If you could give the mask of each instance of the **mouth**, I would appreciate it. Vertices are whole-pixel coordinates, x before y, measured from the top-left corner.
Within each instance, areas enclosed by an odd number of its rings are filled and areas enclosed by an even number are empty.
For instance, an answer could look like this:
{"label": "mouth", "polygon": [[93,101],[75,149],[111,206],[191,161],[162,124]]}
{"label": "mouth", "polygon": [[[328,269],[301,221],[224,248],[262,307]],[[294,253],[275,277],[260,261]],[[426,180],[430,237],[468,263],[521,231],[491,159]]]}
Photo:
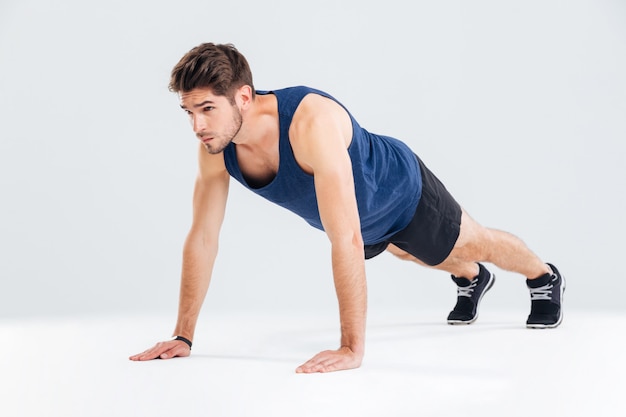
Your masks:
{"label": "mouth", "polygon": [[209,142],[214,139],[211,137],[203,137],[205,138],[200,138],[201,141],[205,144]]}

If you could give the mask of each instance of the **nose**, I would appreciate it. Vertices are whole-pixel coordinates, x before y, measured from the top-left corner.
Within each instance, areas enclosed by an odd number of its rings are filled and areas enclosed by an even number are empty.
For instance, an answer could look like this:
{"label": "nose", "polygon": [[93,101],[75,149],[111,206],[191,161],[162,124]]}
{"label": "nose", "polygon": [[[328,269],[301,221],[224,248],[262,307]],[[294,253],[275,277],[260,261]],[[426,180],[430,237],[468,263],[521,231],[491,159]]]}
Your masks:
{"label": "nose", "polygon": [[203,117],[199,115],[193,117],[193,122],[192,120],[193,125],[193,129],[196,134],[199,135],[206,130],[206,125],[205,121]]}

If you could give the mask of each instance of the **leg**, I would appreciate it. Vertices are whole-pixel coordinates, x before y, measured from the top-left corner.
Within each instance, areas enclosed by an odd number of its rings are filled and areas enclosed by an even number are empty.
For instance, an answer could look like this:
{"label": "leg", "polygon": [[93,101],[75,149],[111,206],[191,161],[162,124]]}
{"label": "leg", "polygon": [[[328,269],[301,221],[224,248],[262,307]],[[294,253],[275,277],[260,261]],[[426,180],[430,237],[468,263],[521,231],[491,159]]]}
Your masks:
{"label": "leg", "polygon": [[418,158],[422,176],[422,195],[413,218],[407,227],[393,236],[387,250],[399,258],[416,262],[420,264],[449,272],[458,288],[458,302],[448,319],[449,323],[472,323],[476,318],[479,301],[494,283],[494,277],[480,262],[491,262],[502,269],[519,273],[527,277],[527,285],[531,294],[531,313],[527,322],[527,327],[557,327],[562,319],[561,302],[565,283],[558,270],[540,259],[518,238],[506,232],[481,226],[462,209],[442,184]]}
{"label": "leg", "polygon": [[518,238],[507,232],[483,227],[475,221],[463,209],[459,236],[450,254],[442,263],[433,266],[427,265],[419,259],[394,245],[390,244],[387,250],[394,255],[404,260],[409,260],[424,266],[446,271],[453,275],[470,279],[478,274],[479,270],[477,262],[489,262],[505,270],[519,273],[531,279],[542,275],[551,272],[548,266],[539,258]]}
{"label": "leg", "polygon": [[[493,285],[495,281],[495,275],[491,274],[484,266],[473,261],[464,261],[456,257],[448,256],[444,261],[437,265],[431,266],[434,268],[444,270],[452,274],[452,279],[457,286],[457,302],[447,319],[448,324],[471,324],[477,319],[479,304],[484,295]],[[388,249],[391,253],[405,260],[411,260],[424,266],[430,266],[409,253],[394,245],[390,245]]]}
{"label": "leg", "polygon": [[[458,294],[457,303],[448,316],[448,324],[471,324],[477,319],[479,305],[483,296],[493,285],[496,277],[478,262],[490,262],[503,269],[520,273],[528,277],[544,277],[551,272],[548,266],[539,259],[520,239],[506,232],[483,227],[473,220],[466,212],[462,209],[459,235],[450,253],[443,262],[431,267],[449,272],[458,288]],[[402,259],[413,261],[424,266],[429,266],[416,257],[396,246],[391,244],[388,248],[389,252]],[[560,323],[560,318],[547,320],[550,322],[556,320]],[[545,311],[543,307],[535,311]],[[529,317],[528,325],[533,320]],[[545,322],[545,316],[540,321]]]}
{"label": "leg", "polygon": [[456,276],[473,277],[478,272],[477,267],[468,265],[477,262],[489,262],[505,270],[519,273],[528,278],[533,279],[551,272],[549,267],[529,249],[523,241],[507,232],[484,227],[474,221],[463,209],[459,236],[452,251],[446,260],[439,265],[454,269],[462,274],[449,271]]}
{"label": "leg", "polygon": [[[565,286],[565,282],[559,271],[552,265],[546,264],[540,259],[518,238],[506,232],[486,228],[478,224],[463,211],[461,219],[461,225],[459,237],[452,251],[446,260],[440,265],[448,269],[456,269],[469,268],[468,262],[476,262],[483,261],[492,263],[502,269],[520,273],[527,277],[527,284],[531,297],[531,311],[526,324],[530,328],[553,328],[559,326],[563,319],[562,302]],[[475,304],[476,309],[480,300],[481,293]],[[454,281],[462,288],[463,284],[456,280]],[[475,315],[470,321],[462,320],[462,322],[470,322],[475,320]],[[472,277],[477,275],[461,275],[465,277]],[[465,304],[461,304],[461,311],[467,301],[463,300]],[[482,270],[477,278],[483,276]],[[459,290],[460,295],[464,290]],[[455,310],[450,315],[454,316]]]}

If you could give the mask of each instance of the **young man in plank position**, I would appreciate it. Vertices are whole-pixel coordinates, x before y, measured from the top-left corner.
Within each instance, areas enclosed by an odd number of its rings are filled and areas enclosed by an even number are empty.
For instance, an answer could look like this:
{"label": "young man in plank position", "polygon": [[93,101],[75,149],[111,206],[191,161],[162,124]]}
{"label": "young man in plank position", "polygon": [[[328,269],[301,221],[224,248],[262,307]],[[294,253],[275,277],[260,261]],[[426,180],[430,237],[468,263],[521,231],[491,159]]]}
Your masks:
{"label": "young man in plank position", "polygon": [[178,318],[173,338],[129,358],[137,361],[189,356],[197,320],[212,274],[231,176],[252,191],[292,211],[326,233],[332,245],[332,269],[340,312],[341,340],[339,349],[322,351],[296,369],[303,373],[336,371],[360,367],[364,354],[367,295],[364,261],[387,250],[397,257],[448,272],[457,286],[457,302],[447,319],[449,324],[470,324],[476,320],[481,297],[492,287],[495,278],[481,262],[491,263],[502,269],[519,273],[526,277],[531,299],[531,311],[527,321],[528,328],[549,328],[559,326],[563,316],[561,305],[565,283],[557,268],[540,260],[520,239],[508,233],[484,227],[472,219],[407,145],[394,138],[373,134],[363,129],[343,106],[328,94],[308,87],[296,87],[270,91],[255,91],[248,62],[233,46],[205,43],[190,50],[171,71],[170,90],[179,94],[182,109],[188,114],[200,144],[199,167],[193,198],[193,222],[184,246]]}

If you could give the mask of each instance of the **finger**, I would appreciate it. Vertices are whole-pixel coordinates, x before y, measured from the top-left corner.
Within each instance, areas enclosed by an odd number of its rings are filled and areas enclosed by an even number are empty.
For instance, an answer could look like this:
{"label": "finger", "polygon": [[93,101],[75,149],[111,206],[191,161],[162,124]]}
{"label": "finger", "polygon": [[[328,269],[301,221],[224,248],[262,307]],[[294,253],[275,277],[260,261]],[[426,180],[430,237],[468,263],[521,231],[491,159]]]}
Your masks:
{"label": "finger", "polygon": [[129,357],[129,359],[134,361],[147,360],[147,359],[150,355],[150,352],[154,349],[149,349],[145,351]]}
{"label": "finger", "polygon": [[346,362],[346,359],[335,355],[319,362],[311,367],[310,371],[313,372],[323,373],[328,372],[335,370],[341,369],[341,364]]}
{"label": "finger", "polygon": [[135,361],[141,361],[154,359],[158,357],[162,353],[161,350],[157,350],[153,348],[143,352],[130,357],[129,359]]}
{"label": "finger", "polygon": [[336,366],[336,361],[326,361],[308,365],[306,364],[299,367],[296,371],[298,373],[320,373],[329,372],[333,370],[338,369]]}
{"label": "finger", "polygon": [[334,353],[329,351],[325,351],[318,354],[297,368],[296,371],[298,373],[306,373],[319,372],[324,369],[325,365],[331,361]]}
{"label": "finger", "polygon": [[341,351],[328,351],[322,352],[311,359],[296,369],[296,373],[321,373],[352,369],[358,368],[361,363],[360,357],[355,356],[352,352],[348,352],[339,350]]}
{"label": "finger", "polygon": [[299,373],[304,373],[309,372],[312,367],[316,365],[319,361],[318,360],[319,354],[318,354],[304,363],[298,367],[296,368],[296,372]]}
{"label": "finger", "polygon": [[143,352],[136,355],[130,357],[131,360],[138,361],[150,360],[158,358],[160,355],[171,348],[170,342],[160,342],[151,348]]}

